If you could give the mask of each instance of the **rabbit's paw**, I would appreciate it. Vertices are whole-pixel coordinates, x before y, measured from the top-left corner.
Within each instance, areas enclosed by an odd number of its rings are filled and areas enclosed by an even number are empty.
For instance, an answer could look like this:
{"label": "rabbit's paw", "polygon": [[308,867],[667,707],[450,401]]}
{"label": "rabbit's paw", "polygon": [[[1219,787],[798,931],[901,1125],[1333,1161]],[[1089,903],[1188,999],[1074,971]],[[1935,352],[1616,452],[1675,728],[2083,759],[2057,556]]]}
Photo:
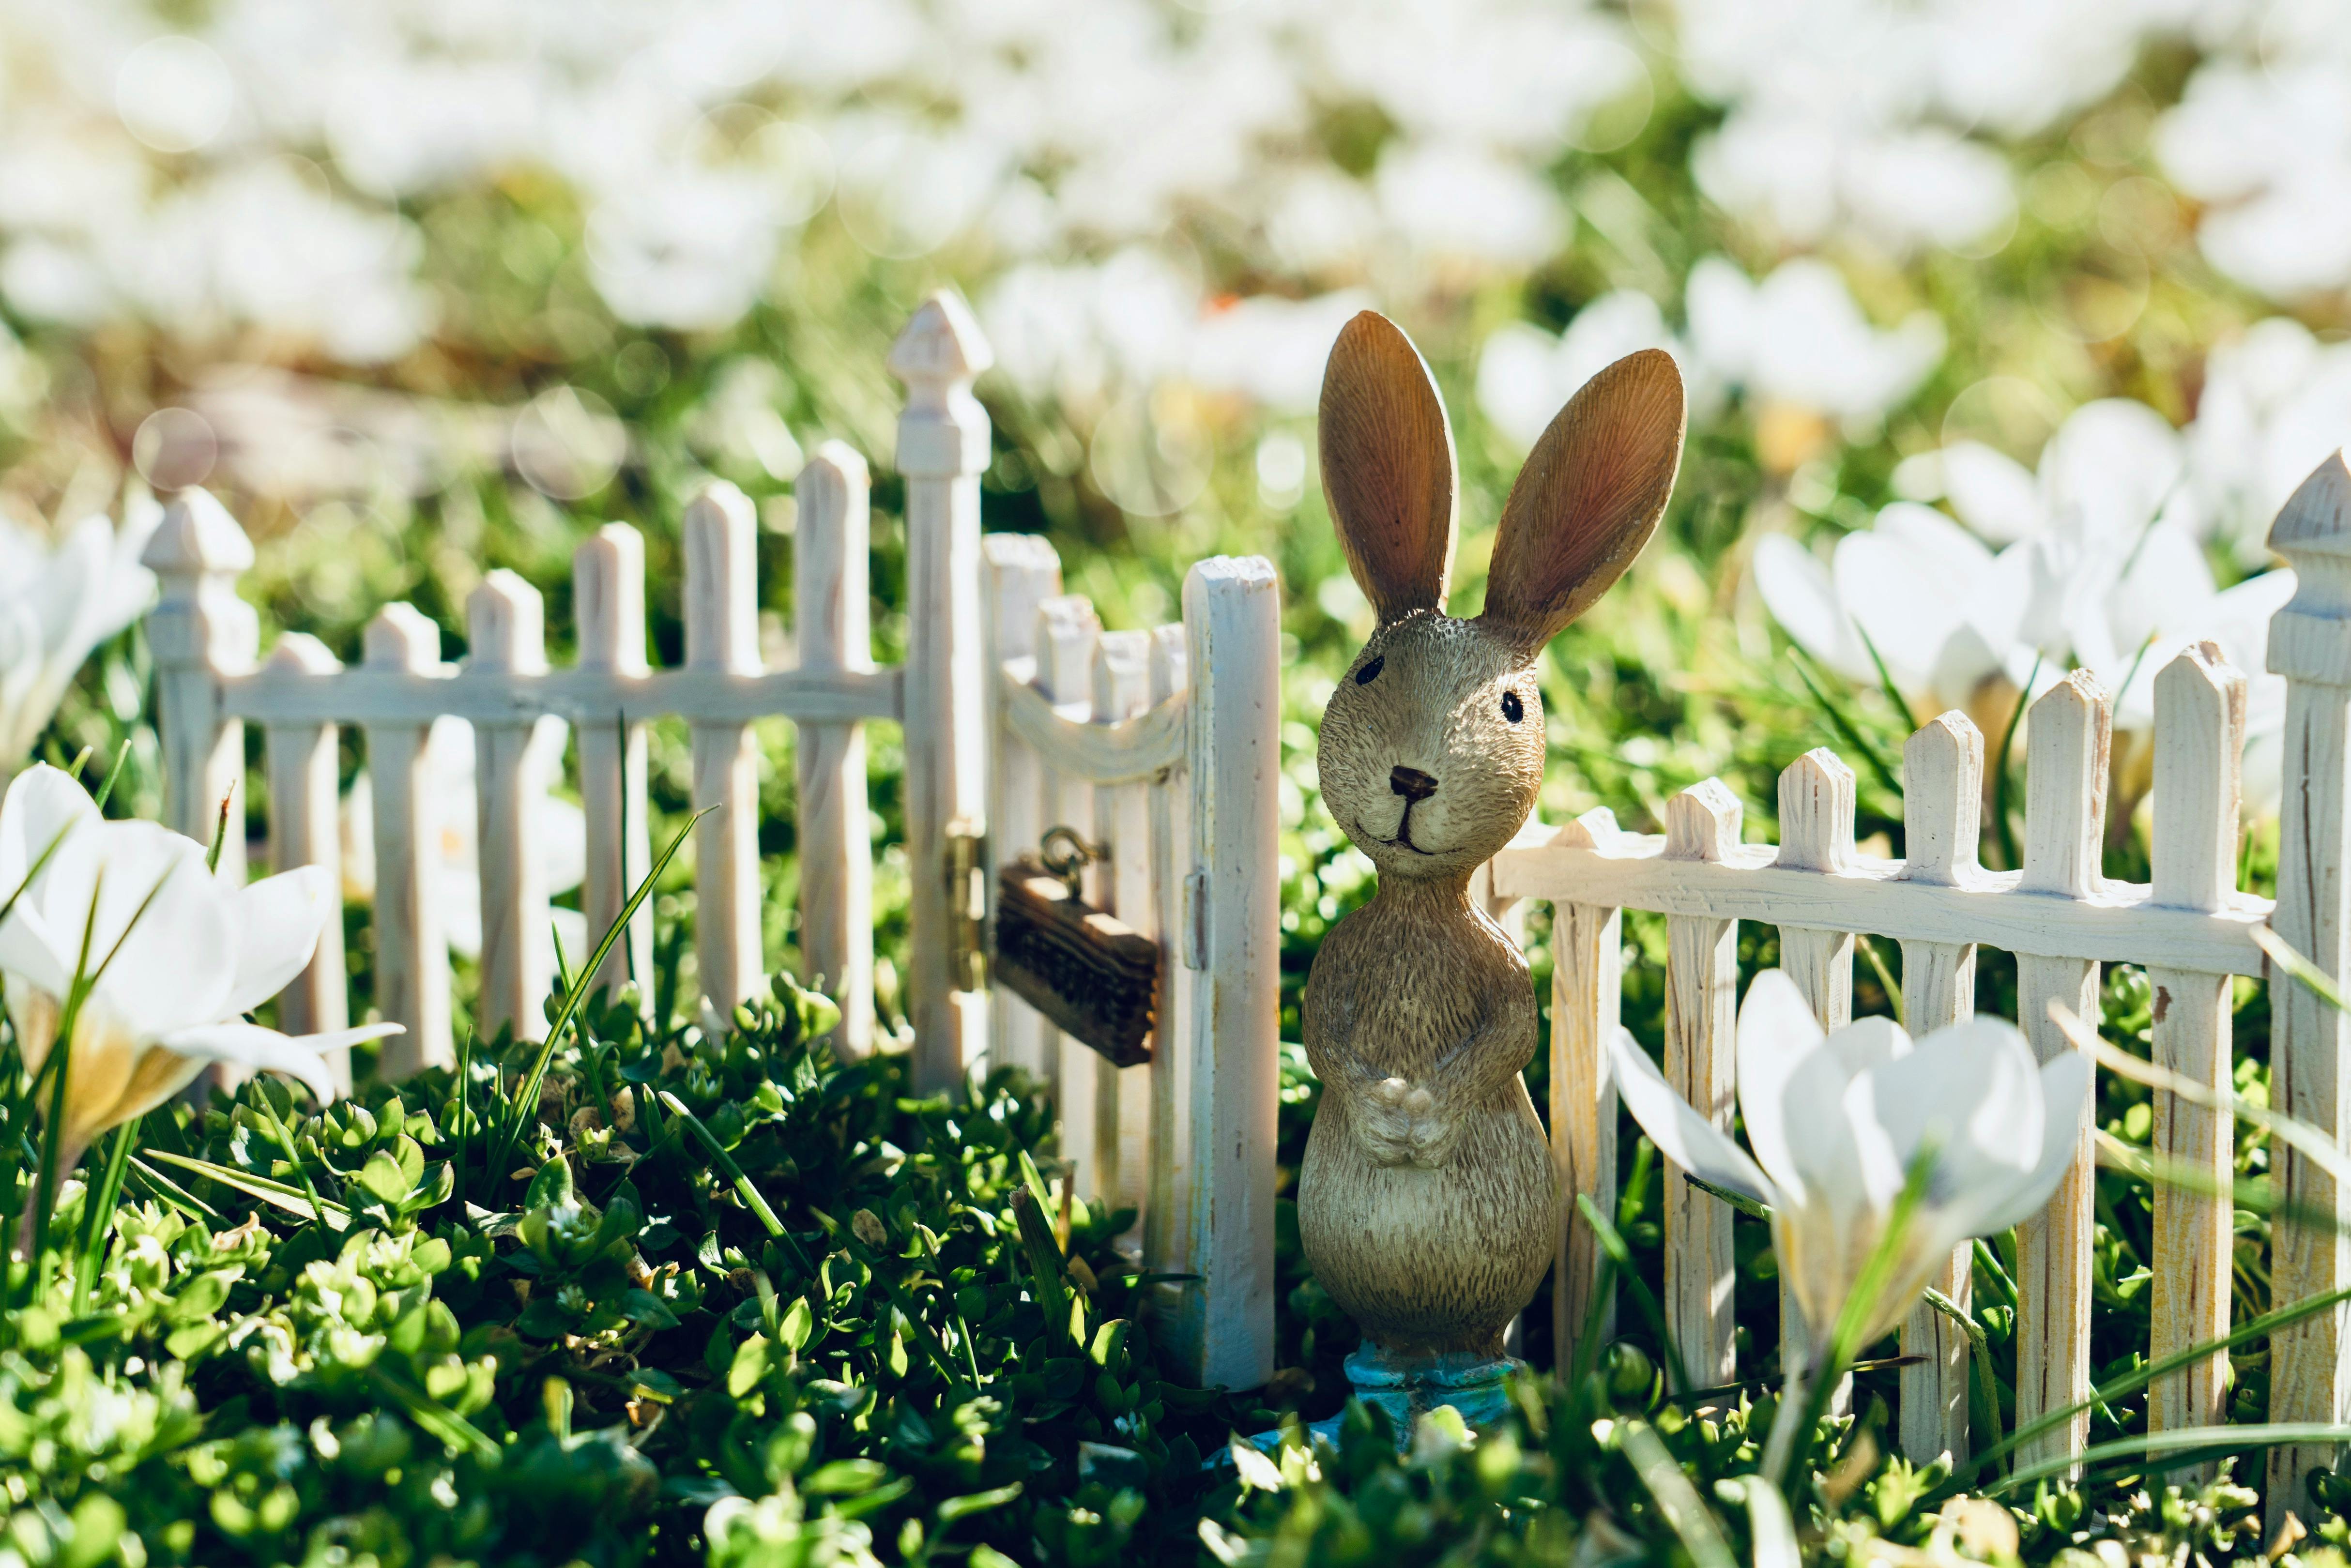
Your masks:
{"label": "rabbit's paw", "polygon": [[1414,1163],[1414,1129],[1434,1106],[1427,1090],[1413,1087],[1401,1078],[1391,1077],[1368,1082],[1358,1101],[1357,1133],[1375,1164],[1393,1166]]}

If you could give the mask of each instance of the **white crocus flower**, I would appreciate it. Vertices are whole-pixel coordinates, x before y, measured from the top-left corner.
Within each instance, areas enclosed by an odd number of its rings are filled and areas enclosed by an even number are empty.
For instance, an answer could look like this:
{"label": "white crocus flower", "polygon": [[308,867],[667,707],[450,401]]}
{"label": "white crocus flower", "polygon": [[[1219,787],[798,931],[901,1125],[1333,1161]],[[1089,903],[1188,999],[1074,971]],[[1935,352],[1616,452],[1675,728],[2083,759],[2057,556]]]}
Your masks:
{"label": "white crocus flower", "polygon": [[68,1060],[58,1168],[68,1169],[99,1134],[163,1103],[213,1061],[297,1078],[325,1101],[337,1090],[326,1053],[401,1030],[385,1023],[297,1039],[243,1019],[295,977],[309,961],[325,922],[335,917],[334,888],[324,871],[308,867],[237,888],[211,873],[204,845],[150,821],[105,820],[79,784],[60,770],[41,764],[19,776],[0,803],[0,889],[23,889],[0,928],[0,971],[27,1068],[37,1072],[51,1052],[77,974],[94,977],[76,1016]]}
{"label": "white crocus flower", "polygon": [[154,595],[154,579],[139,558],[163,513],[152,499],[141,494],[126,505],[124,526],[119,530],[102,514],[85,517],[56,541],[17,523],[0,519],[0,773],[17,767],[30,754],[78,671],[93,651],[143,613]]}
{"label": "white crocus flower", "polygon": [[1750,397],[1802,408],[1835,420],[1875,422],[1911,395],[1941,359],[1946,340],[1944,326],[1931,311],[1917,310],[1890,330],[1874,328],[1834,268],[1815,257],[1793,257],[1758,283],[1726,258],[1709,256],[1692,267],[1685,298],[1691,352],[1700,374],[1745,389]]}
{"label": "white crocus flower", "polygon": [[1531,449],[1562,406],[1593,375],[1623,356],[1648,347],[1665,349],[1681,361],[1689,356],[1672,333],[1656,301],[1640,290],[1626,288],[1604,293],[1582,308],[1557,338],[1531,323],[1517,320],[1499,328],[1489,338],[1480,353],[1477,382],[1477,399],[1485,415],[1522,448]]}
{"label": "white crocus flower", "polygon": [[1806,1353],[1816,1358],[1888,1229],[1914,1166],[1925,1161],[1923,1187],[1881,1294],[1866,1305],[1862,1345],[1896,1327],[1959,1243],[2009,1229],[2043,1208],[2077,1148],[2081,1113],[2091,1082],[2089,1059],[2072,1051],[2039,1065],[2022,1033],[2005,1020],[1973,1018],[1915,1041],[1888,1019],[1867,1018],[1825,1035],[1793,981],[1775,969],[1757,975],[1739,1014],[1737,1047],[1738,1099],[1752,1156],[1674,1092],[1648,1056],[1621,1031],[1613,1049],[1620,1093],[1638,1123],[1671,1164],[1710,1184],[1771,1207],[1774,1254],[1813,1339]]}

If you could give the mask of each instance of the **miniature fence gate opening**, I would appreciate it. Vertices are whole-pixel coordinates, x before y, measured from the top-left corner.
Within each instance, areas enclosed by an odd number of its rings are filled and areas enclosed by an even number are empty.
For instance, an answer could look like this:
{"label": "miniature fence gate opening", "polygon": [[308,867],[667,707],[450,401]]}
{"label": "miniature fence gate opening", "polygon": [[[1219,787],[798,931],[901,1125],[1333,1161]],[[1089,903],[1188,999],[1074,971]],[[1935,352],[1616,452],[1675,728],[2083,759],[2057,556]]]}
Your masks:
{"label": "miniature fence gate opening", "polygon": [[[2022,869],[1991,873],[1978,863],[1984,739],[1962,713],[1947,713],[1911,736],[1904,753],[1906,860],[1868,858],[1855,852],[1854,774],[1825,748],[1801,757],[1779,779],[1780,846],[1742,842],[1740,801],[1714,779],[1675,796],[1661,837],[1620,831],[1609,811],[1526,832],[1494,862],[1497,893],[1555,906],[1551,1124],[1562,1185],[1608,1208],[1614,1203],[1616,1103],[1604,1042],[1618,1026],[1622,909],[1662,913],[1668,933],[1665,1071],[1678,1091],[1727,1130],[1733,1112],[1737,922],[1776,925],[1782,964],[1829,1029],[1850,1020],[1855,935],[1899,942],[1904,1009],[1914,1035],[1970,1016],[1979,947],[2005,948],[2018,960],[2018,1021],[2043,1061],[2071,1047],[2047,1016],[2052,1001],[2096,1019],[2102,963],[2142,964],[2153,987],[2153,1061],[2219,1097],[2233,1092],[2231,977],[2268,972],[2252,932],[2266,923],[2341,985],[2351,971],[2345,783],[2351,740],[2351,481],[2340,453],[2318,469],[2280,512],[2271,544],[2299,570],[2295,597],[2271,622],[2269,667],[2287,678],[2286,777],[2277,904],[2235,891],[2246,683],[2210,643],[2189,648],[2155,674],[2152,883],[2109,882],[2101,867],[2111,718],[2107,695],[2086,672],[2059,681],[2031,706]],[[2213,1192],[2158,1182],[2154,1197],[2151,1359],[2225,1334],[2231,1312],[2232,1119],[2158,1089],[2153,1142],[2157,1159],[2202,1174]],[[2076,1158],[2046,1211],[2019,1229],[2017,1424],[2085,1398],[2091,1386],[2092,1106],[2084,1108]],[[1695,1381],[1710,1385],[1733,1378],[1731,1209],[1667,1173],[1665,1312]],[[2273,989],[2273,1103],[2342,1142],[2351,1124],[2347,1021],[2297,982]],[[1900,1441],[1914,1458],[1968,1453],[1967,1343],[1953,1324],[1921,1304],[1902,1329],[1904,1348],[1928,1359],[1901,1372]],[[2346,1309],[2339,1305],[2273,1337],[2271,1420],[2326,1423],[2351,1418]],[[2322,1224],[2281,1218],[2273,1255],[2273,1302],[2280,1306],[2351,1285],[2351,1241]],[[2226,1420],[2228,1357],[2214,1353],[2150,1387],[2149,1427],[2171,1430]],[[1562,1362],[1586,1316],[1597,1259],[1589,1228],[1572,1221],[1560,1245],[1553,1324]],[[2297,1205],[2351,1222],[2347,1195],[2304,1153],[2273,1145],[2281,1186]],[[2274,1518],[2302,1495],[2302,1478],[2329,1449],[2273,1449],[2267,1492]],[[2079,1455],[2089,1431],[2085,1411],[2031,1445],[2021,1459]],[[1964,1307],[1971,1299],[1972,1250],[1961,1249],[1934,1284]],[[1802,1324],[1783,1293],[1782,1339]]]}
{"label": "miniature fence gate opening", "polygon": [[[1058,598],[1059,564],[1042,540],[1017,535],[981,540],[978,477],[991,453],[987,416],[969,390],[990,353],[959,298],[941,293],[916,312],[888,361],[908,392],[896,453],[906,490],[908,650],[903,667],[876,667],[869,637],[868,468],[848,445],[823,444],[796,482],[794,665],[764,668],[758,632],[758,522],[751,502],[728,484],[709,485],[683,516],[684,664],[655,671],[646,660],[645,549],[634,528],[608,523],[574,551],[575,664],[549,667],[541,594],[512,571],[492,571],[467,600],[467,657],[444,664],[437,625],[410,604],[389,604],[366,626],[362,664],[346,670],[315,637],[289,632],[260,660],[256,615],[235,588],[254,552],[239,526],[204,491],[179,494],[145,554],[163,590],[151,620],[171,825],[207,841],[223,806],[242,821],[246,722],[263,727],[271,865],[341,868],[339,728],[359,728],[373,808],[375,1009],[409,1031],[386,1043],[383,1070],[392,1076],[455,1060],[433,721],[453,716],[473,725],[482,934],[478,1030],[537,1037],[555,969],[546,859],[535,825],[572,731],[587,847],[580,905],[590,937],[601,937],[651,866],[645,724],[682,717],[691,729],[697,971],[709,1019],[722,1029],[763,982],[756,722],[795,722],[803,965],[843,1006],[837,1044],[854,1055],[874,1045],[872,867],[864,725],[901,724],[910,902],[905,991],[918,1089],[949,1089],[989,1058],[1060,1082],[1066,1144],[1089,1194],[1143,1209],[1142,1251],[1153,1270],[1197,1276],[1159,1291],[1175,1361],[1193,1380],[1252,1387],[1271,1376],[1277,999],[1278,583],[1263,559],[1207,560],[1186,577],[1183,622],[1148,633],[1097,633],[1084,601]],[[1161,944],[1165,1002],[1152,1063],[1122,1074],[1042,1050],[1033,1013],[977,988],[983,865],[1035,845],[1047,779],[1070,819],[1113,846],[1091,892]],[[340,921],[279,1002],[289,1030],[340,1028],[349,1011]],[[652,977],[652,912],[642,907],[594,982]],[[1050,600],[1054,656],[1016,676],[1002,663],[1032,658],[1039,600]],[[243,836],[227,835],[221,874],[245,877]]]}

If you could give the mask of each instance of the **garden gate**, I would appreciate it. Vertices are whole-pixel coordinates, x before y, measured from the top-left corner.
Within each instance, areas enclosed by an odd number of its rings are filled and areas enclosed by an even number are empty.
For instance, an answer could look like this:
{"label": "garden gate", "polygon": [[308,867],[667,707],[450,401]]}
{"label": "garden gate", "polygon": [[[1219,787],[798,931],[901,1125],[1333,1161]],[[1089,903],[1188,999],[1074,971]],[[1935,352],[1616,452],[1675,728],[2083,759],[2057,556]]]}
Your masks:
{"label": "garden gate", "polygon": [[[842,1000],[841,1048],[858,1053],[873,1043],[872,841],[862,726],[901,724],[911,921],[905,992],[919,1087],[946,1089],[987,1054],[1057,1080],[1078,1179],[1090,1196],[1141,1208],[1144,1264],[1197,1278],[1159,1290],[1177,1364],[1196,1382],[1253,1387],[1271,1376],[1278,982],[1278,580],[1264,559],[1213,558],[1186,576],[1180,624],[1102,634],[1084,601],[1058,597],[1059,561],[1039,538],[980,536],[979,476],[990,458],[989,420],[970,389],[991,355],[960,298],[942,292],[918,309],[888,360],[907,390],[896,458],[905,483],[908,651],[903,668],[876,668],[868,643],[868,474],[862,457],[839,442],[820,447],[796,485],[795,665],[764,669],[758,638],[757,517],[733,486],[712,484],[684,508],[684,667],[653,671],[646,661],[643,540],[630,526],[607,524],[574,553],[575,665],[549,666],[540,593],[510,570],[492,571],[467,601],[467,657],[444,664],[436,624],[409,604],[389,604],[367,625],[362,664],[345,670],[316,638],[290,632],[259,662],[257,617],[235,588],[254,552],[235,521],[204,491],[178,495],[145,555],[163,588],[151,618],[170,823],[208,841],[223,803],[242,821],[246,721],[263,726],[271,864],[340,867],[338,727],[359,727],[374,799],[376,1009],[409,1028],[385,1050],[389,1073],[454,1061],[449,970],[434,851],[429,727],[445,715],[475,727],[483,940],[478,1029],[544,1030],[549,894],[530,825],[559,761],[539,732],[550,716],[573,727],[589,850],[581,905],[600,936],[649,868],[645,722],[670,716],[691,726],[696,844],[696,952],[703,992],[722,1021],[762,983],[755,720],[796,722],[803,958]],[[1050,1040],[1029,1009],[1002,996],[993,1027],[981,956],[990,869],[1062,822],[1111,846],[1090,891],[1163,948],[1162,1012],[1152,1064],[1120,1071]],[[340,1028],[348,1007],[340,924],[279,1002],[289,1030]],[[642,908],[597,981],[652,973],[652,912]],[[223,846],[223,874],[243,877],[246,847],[235,832]]]}
{"label": "garden gate", "polygon": [[[2020,1023],[2043,1060],[2071,1048],[2046,1013],[2053,1000],[2095,1020],[2102,962],[2144,964],[2154,989],[2154,1061],[2220,1098],[2233,1092],[2231,977],[2266,975],[2254,931],[2266,923],[2341,986],[2351,979],[2351,885],[2346,884],[2351,725],[2351,477],[2340,452],[2314,473],[2280,512],[2270,542],[2298,571],[2295,597],[2271,622],[2268,666],[2289,681],[2278,903],[2238,893],[2236,873],[2245,681],[2210,643],[2183,652],[2155,676],[2152,884],[2109,882],[2101,868],[2110,727],[2108,696],[2086,672],[2060,681],[2031,707],[2022,869],[1991,873],[1977,862],[1985,743],[1964,714],[1949,712],[1912,735],[1904,751],[1906,860],[1855,852],[1854,774],[1825,748],[1801,757],[1779,779],[1780,846],[1742,842],[1740,801],[1716,779],[1675,796],[1661,837],[1620,831],[1607,810],[1528,832],[1496,860],[1497,892],[1554,904],[1551,1126],[1563,1186],[1609,1209],[1614,1197],[1616,1101],[1604,1041],[1618,1026],[1622,908],[1663,913],[1668,934],[1666,1074],[1689,1101],[1728,1130],[1733,1108],[1737,922],[1777,926],[1782,962],[1828,1028],[1849,1020],[1855,934],[1899,942],[1905,1014],[1921,1034],[1972,1013],[1977,948],[2002,948],[2017,956]],[[2044,1215],[2021,1229],[2017,1319],[2019,1425],[2089,1393],[2093,1127],[2085,1106],[2077,1159]],[[2155,1197],[2151,1358],[2226,1333],[2231,1304],[2232,1214],[2229,1198],[2158,1184]],[[1709,1385],[1733,1378],[1731,1210],[1667,1173],[1665,1312],[1695,1380]],[[2351,1031],[2305,985],[2283,980],[2273,988],[2273,1103],[2342,1144],[2351,1126]],[[1901,1373],[1901,1441],[1914,1458],[1967,1452],[1967,1341],[1931,1307],[1919,1306],[1904,1327],[1904,1346],[1928,1358]],[[2351,1324],[2340,1304],[2273,1338],[2271,1420],[2320,1422],[2351,1419]],[[2158,1089],[2154,1139],[2158,1157],[2203,1172],[2224,1195],[2233,1174],[2231,1117]],[[2273,1296],[2278,1306],[2351,1286],[2351,1241],[2344,1231],[2280,1220]],[[2216,1354],[2150,1389],[2150,1427],[2158,1431],[2225,1420],[2227,1356]],[[1553,1322],[1562,1358],[1586,1312],[1596,1260],[1588,1228],[1572,1221],[1560,1247]],[[2351,1225],[2351,1197],[2306,1153],[2273,1145],[2273,1167],[2291,1199]],[[2326,1449],[2274,1449],[2267,1493],[2276,1512]],[[2088,1434],[2085,1413],[2037,1445],[2039,1458],[2080,1453]],[[1935,1284],[1959,1303],[1970,1300],[1972,1254],[1962,1249]],[[1783,1335],[1796,1309],[1782,1294]]]}

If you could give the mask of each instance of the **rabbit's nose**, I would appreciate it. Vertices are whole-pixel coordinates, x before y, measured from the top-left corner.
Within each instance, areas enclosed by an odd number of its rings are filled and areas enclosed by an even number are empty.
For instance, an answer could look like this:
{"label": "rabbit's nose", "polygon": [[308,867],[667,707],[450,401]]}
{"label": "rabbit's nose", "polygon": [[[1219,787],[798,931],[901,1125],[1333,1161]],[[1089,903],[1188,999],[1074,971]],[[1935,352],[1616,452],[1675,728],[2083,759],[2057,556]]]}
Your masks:
{"label": "rabbit's nose", "polygon": [[1426,773],[1411,768],[1398,766],[1391,769],[1391,791],[1413,803],[1426,799],[1437,791],[1439,780]]}

